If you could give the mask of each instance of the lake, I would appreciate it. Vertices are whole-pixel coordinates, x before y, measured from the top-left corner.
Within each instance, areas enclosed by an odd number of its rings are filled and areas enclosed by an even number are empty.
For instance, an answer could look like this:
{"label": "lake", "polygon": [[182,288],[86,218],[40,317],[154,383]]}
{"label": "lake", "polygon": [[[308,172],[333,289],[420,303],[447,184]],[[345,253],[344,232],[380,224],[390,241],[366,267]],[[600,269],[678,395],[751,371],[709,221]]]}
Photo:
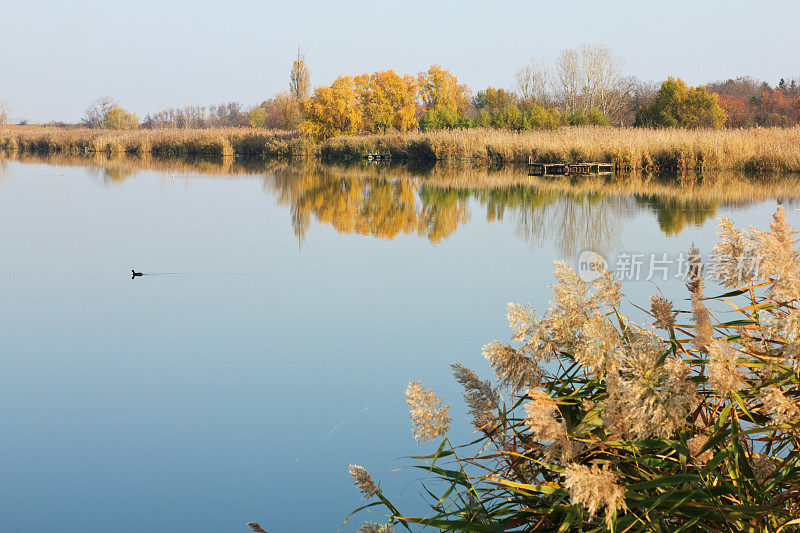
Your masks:
{"label": "lake", "polygon": [[[356,530],[363,521],[381,519],[367,510],[341,526],[348,513],[364,503],[346,472],[350,462],[365,466],[403,513],[425,512],[416,481],[423,478],[398,457],[431,451],[437,444],[415,445],[403,393],[408,381],[420,379],[452,403],[454,442],[473,436],[449,363],[461,362],[490,378],[480,347],[494,339],[509,341],[504,306],[512,301],[546,308],[555,258],[574,263],[585,249],[601,253],[612,267],[639,256],[643,272],[623,282],[628,301],[646,305],[659,288],[677,301],[686,296],[676,266],[693,241],[707,254],[716,240],[716,216],[731,216],[739,227],[766,227],[778,202],[785,205],[792,226],[799,227],[797,178],[759,179],[725,175],[696,180],[527,178],[521,170],[488,171],[454,167],[407,169],[398,165],[323,166],[318,164],[170,162],[27,157],[0,161],[0,395],[0,419],[0,517],[5,531],[250,531],[244,523],[257,520],[269,532]],[[146,274],[131,280],[131,268]],[[669,262],[653,266],[652,257]]]}

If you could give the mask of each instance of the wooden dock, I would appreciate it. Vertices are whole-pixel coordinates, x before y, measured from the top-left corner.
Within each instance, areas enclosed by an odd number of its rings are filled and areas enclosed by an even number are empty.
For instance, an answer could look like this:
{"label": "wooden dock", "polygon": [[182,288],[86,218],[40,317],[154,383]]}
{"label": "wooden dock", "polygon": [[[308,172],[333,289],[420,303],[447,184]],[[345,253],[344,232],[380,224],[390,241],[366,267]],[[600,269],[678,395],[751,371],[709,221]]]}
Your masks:
{"label": "wooden dock", "polygon": [[539,163],[534,163],[529,157],[528,170],[528,175],[534,176],[557,175],[576,175],[613,174],[616,166],[612,163],[601,163],[597,162],[568,164],[562,163],[555,164]]}
{"label": "wooden dock", "polygon": [[593,162],[591,163],[569,164],[570,174],[610,174],[615,172],[615,168],[614,164],[608,163],[603,163]]}
{"label": "wooden dock", "polygon": [[387,154],[369,153],[363,157],[368,161],[373,161],[378,162],[383,161],[387,161],[391,160],[391,155]]}

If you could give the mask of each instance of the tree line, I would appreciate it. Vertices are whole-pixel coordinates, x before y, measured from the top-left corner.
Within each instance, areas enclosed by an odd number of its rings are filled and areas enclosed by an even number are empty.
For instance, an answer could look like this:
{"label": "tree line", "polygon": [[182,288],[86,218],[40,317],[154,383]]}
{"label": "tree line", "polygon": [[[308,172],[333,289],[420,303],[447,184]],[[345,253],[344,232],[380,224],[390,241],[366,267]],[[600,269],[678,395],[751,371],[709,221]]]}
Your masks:
{"label": "tree line", "polygon": [[725,110],[728,117],[727,125],[733,127],[770,126],[792,126],[800,123],[800,81],[792,79],[788,82],[784,79],[780,80],[776,86],[772,87],[767,82],[761,82],[749,77],[739,77],[734,79],[708,84],[708,90],[718,94],[720,103]]}
{"label": "tree line", "polygon": [[311,88],[310,72],[303,52],[299,49],[291,67],[288,89],[247,110],[239,102],[228,102],[217,105],[168,108],[146,115],[141,122],[111,98],[97,99],[87,110],[82,121],[85,126],[118,129],[134,129],[249,127],[302,132],[317,141],[338,135],[481,127],[521,131],[556,128],[563,125],[581,125],[704,128],[769,126],[793,126],[800,123],[800,82],[782,80],[774,86],[744,76],[693,88],[679,78],[670,77],[659,85],[624,75],[624,60],[602,45],[585,43],[575,48],[562,50],[551,65],[535,57],[515,72],[513,89],[488,87],[475,93],[446,68],[436,64],[416,74],[399,74],[390,69],[354,76],[340,76],[330,84]]}

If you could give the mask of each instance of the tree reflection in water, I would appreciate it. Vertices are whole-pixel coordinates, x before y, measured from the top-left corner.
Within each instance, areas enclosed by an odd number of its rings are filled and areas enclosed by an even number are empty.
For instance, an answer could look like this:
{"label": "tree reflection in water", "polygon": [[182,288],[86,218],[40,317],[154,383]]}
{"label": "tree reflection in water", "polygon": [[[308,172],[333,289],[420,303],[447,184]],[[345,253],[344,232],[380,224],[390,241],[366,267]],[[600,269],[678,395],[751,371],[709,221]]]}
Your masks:
{"label": "tree reflection in water", "polygon": [[435,244],[446,239],[471,218],[471,210],[484,209],[487,222],[512,219],[516,235],[535,249],[554,242],[560,257],[572,260],[584,250],[592,250],[605,255],[619,249],[625,220],[644,209],[652,209],[662,231],[669,235],[679,234],[688,224],[698,226],[715,217],[719,205],[735,205],[745,203],[741,198],[725,201],[719,199],[719,188],[693,190],[685,197],[669,194],[686,188],[656,189],[659,194],[643,194],[647,184],[631,191],[616,185],[598,187],[584,183],[583,188],[551,183],[471,186],[467,183],[460,187],[447,180],[439,181],[395,173],[388,177],[368,177],[326,170],[280,170],[267,179],[280,204],[290,206],[293,230],[302,244],[312,219],[330,225],[338,231],[391,239],[401,233],[414,234]]}
{"label": "tree reflection in water", "polygon": [[631,208],[631,202],[623,198],[596,194],[574,196],[522,186],[488,189],[464,188],[441,186],[411,178],[344,178],[325,173],[276,172],[273,184],[279,203],[290,207],[294,233],[302,243],[312,219],[331,226],[342,233],[354,233],[390,239],[401,233],[413,233],[434,243],[447,239],[459,226],[470,220],[470,200],[486,209],[486,221],[500,221],[510,214],[516,226],[516,234],[535,248],[550,240],[557,242],[562,256],[573,257],[585,248],[603,253],[610,252],[618,243],[622,222]]}
{"label": "tree reflection in water", "polygon": [[591,250],[605,255],[618,248],[624,219],[630,211],[626,206],[628,202],[620,197],[562,196],[555,201],[537,208],[522,206],[515,212],[516,226],[516,234],[530,245],[532,249],[541,247],[548,242],[556,243],[561,258],[575,258],[584,250]]}
{"label": "tree reflection in water", "polygon": [[345,178],[326,173],[275,172],[272,188],[280,204],[289,206],[294,232],[300,241],[304,240],[312,219],[324,224],[329,224],[338,231],[344,233],[353,233],[391,239],[401,233],[413,233],[434,243],[447,238],[462,224],[469,220],[468,201],[471,193],[466,190],[421,186],[417,180],[408,179],[358,178]]}
{"label": "tree reflection in water", "polygon": [[636,199],[637,203],[651,208],[655,213],[660,229],[669,236],[678,235],[688,225],[701,226],[708,220],[715,217],[719,204],[718,200],[702,200],[688,201],[672,198],[644,195],[638,195]]}
{"label": "tree reflection in water", "polygon": [[391,239],[401,234],[412,234],[436,244],[448,238],[476,212],[484,210],[487,222],[511,220],[516,235],[535,249],[553,241],[561,257],[571,259],[587,248],[606,255],[618,249],[625,220],[644,209],[652,210],[662,232],[674,236],[690,225],[699,226],[714,218],[719,206],[742,205],[755,201],[770,199],[792,204],[800,198],[799,180],[796,175],[750,176],[739,173],[721,173],[708,175],[583,177],[579,179],[537,178],[527,177],[524,169],[512,168],[493,170],[443,165],[418,168],[406,165],[327,165],[310,159],[269,161],[228,158],[195,158],[169,159],[149,157],[49,155],[17,153],[0,157],[0,182],[8,179],[7,158],[25,163],[76,166],[89,170],[105,185],[121,184],[145,171],[159,171],[165,176],[181,174],[188,178],[202,173],[220,178],[241,176],[262,177],[264,192],[275,196],[279,204],[288,207],[291,214],[291,226],[300,243],[304,241],[313,219],[342,232]]}

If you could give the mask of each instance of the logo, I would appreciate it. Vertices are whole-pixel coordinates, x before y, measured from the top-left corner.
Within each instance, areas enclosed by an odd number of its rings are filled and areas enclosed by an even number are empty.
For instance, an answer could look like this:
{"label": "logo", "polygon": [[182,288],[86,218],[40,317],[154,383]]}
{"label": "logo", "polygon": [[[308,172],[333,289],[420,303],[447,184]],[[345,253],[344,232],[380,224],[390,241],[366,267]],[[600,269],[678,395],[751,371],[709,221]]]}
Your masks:
{"label": "logo", "polygon": [[585,282],[590,283],[600,278],[608,269],[607,263],[601,254],[587,250],[581,253],[578,259],[577,268],[577,272],[580,278]]}

